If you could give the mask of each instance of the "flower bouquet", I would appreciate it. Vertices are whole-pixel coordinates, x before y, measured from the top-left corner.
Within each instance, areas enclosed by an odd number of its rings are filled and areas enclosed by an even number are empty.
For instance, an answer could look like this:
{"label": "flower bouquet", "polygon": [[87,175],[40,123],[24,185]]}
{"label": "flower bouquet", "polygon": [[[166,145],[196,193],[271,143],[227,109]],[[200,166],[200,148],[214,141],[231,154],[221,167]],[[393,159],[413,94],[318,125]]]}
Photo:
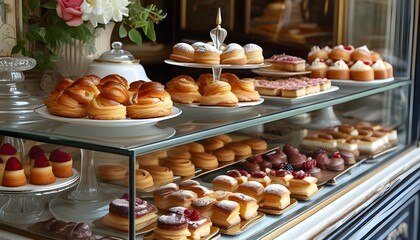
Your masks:
{"label": "flower bouquet", "polygon": [[142,33],[152,41],[156,40],[154,25],[158,23],[167,16],[153,4],[143,7],[139,0],[23,0],[23,11],[24,21],[29,23],[28,28],[26,33],[22,33],[18,38],[17,43],[12,50],[12,54],[20,53],[23,55],[31,57],[37,60],[37,69],[42,71],[54,68],[55,64],[58,60],[57,51],[65,44],[71,44],[74,39],[78,40],[86,44],[88,51],[93,54],[96,51],[94,42],[96,30],[104,27],[111,22],[119,24],[118,31],[119,37],[124,38],[128,37],[131,41],[137,44],[142,44]]}

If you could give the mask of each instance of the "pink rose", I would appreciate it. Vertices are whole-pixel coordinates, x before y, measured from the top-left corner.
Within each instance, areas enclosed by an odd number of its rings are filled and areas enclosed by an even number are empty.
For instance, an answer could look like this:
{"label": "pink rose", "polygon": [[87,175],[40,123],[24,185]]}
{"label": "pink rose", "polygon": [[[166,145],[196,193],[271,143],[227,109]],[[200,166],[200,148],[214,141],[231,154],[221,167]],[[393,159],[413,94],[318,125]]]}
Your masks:
{"label": "pink rose", "polygon": [[56,12],[57,10],[57,15],[65,21],[68,26],[72,26],[76,27],[81,25],[83,22],[82,18],[81,5],[83,2],[83,0],[57,0],[58,4],[57,5]]}

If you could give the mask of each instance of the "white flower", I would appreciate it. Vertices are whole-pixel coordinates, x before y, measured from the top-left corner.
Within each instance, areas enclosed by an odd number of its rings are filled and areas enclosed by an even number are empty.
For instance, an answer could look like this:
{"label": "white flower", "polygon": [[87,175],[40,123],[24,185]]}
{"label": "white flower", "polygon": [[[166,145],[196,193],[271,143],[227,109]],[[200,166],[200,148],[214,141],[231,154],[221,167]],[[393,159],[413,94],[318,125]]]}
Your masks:
{"label": "white flower", "polygon": [[83,14],[82,19],[91,23],[93,27],[97,27],[98,24],[106,24],[111,21],[118,22],[122,21],[123,16],[128,16],[129,9],[126,7],[131,3],[127,0],[84,0],[81,6],[81,10]]}

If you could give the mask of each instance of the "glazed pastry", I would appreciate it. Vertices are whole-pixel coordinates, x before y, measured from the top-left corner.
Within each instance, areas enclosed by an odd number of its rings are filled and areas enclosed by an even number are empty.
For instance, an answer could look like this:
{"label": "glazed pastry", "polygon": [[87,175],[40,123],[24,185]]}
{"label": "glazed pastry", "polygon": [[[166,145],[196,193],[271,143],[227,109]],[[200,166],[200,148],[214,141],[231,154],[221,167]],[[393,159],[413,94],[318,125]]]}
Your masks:
{"label": "glazed pastry", "polygon": [[167,167],[163,166],[147,166],[142,168],[148,172],[149,172],[153,179],[154,185],[160,186],[160,185],[173,182],[174,178],[174,174],[172,170]]}
{"label": "glazed pastry", "polygon": [[245,54],[244,48],[240,45],[236,43],[229,43],[224,49],[220,55],[220,63],[223,64],[233,64],[242,65],[247,63],[247,58]]}
{"label": "glazed pastry", "polygon": [[339,45],[333,48],[329,54],[329,59],[330,59],[334,62],[339,60],[343,60],[345,62],[350,62],[351,60],[351,54],[354,50],[354,47],[350,45],[347,46]]}
{"label": "glazed pastry", "polygon": [[316,167],[316,160],[309,157],[302,165],[302,170],[308,173],[312,176],[317,178],[321,177],[322,174],[320,168]]}
{"label": "glazed pastry", "polygon": [[[121,198],[112,200],[112,201],[109,205],[109,212],[102,218],[102,222],[105,226],[122,231],[127,232],[129,231],[129,199],[128,194],[124,194]],[[137,231],[145,227],[156,220],[157,216],[158,218],[157,211],[158,211],[156,207],[146,201],[136,197],[135,206],[135,227]]]}
{"label": "glazed pastry", "polygon": [[127,168],[121,165],[113,164],[105,164],[98,166],[96,169],[96,173],[97,177],[103,180],[108,181],[120,180],[124,179],[126,174],[127,174]]}
{"label": "glazed pastry", "polygon": [[356,163],[356,158],[355,156],[351,151],[340,149],[339,152],[344,161],[344,164],[347,165],[352,165]]}
{"label": "glazed pastry", "polygon": [[249,173],[244,170],[238,170],[234,169],[232,170],[228,170],[225,174],[234,178],[238,181],[238,184],[241,184],[247,182],[248,180]]}
{"label": "glazed pastry", "polygon": [[167,209],[169,208],[171,204],[169,202],[168,197],[171,193],[176,192],[179,190],[179,186],[174,183],[169,183],[159,187],[154,191],[153,192],[154,202],[155,206],[159,209]]}
{"label": "glazed pastry", "polygon": [[195,186],[199,186],[200,184],[199,182],[193,179],[188,179],[183,181],[178,184],[179,188],[185,190],[189,190],[190,188]]}
{"label": "glazed pastry", "polygon": [[200,212],[196,210],[186,210],[185,209],[184,214],[188,221],[188,229],[191,235],[188,237],[189,239],[198,240],[209,235],[211,230],[212,223],[209,217],[203,216],[202,217]]}
{"label": "glazed pastry", "polygon": [[220,190],[216,190],[211,194],[210,198],[211,197],[217,200],[218,201],[225,200],[229,199],[227,198],[233,193],[229,191]]}
{"label": "glazed pastry", "polygon": [[214,169],[218,167],[218,162],[217,158],[213,154],[205,152],[203,153],[193,153],[192,156],[191,160],[194,165],[199,168],[201,168],[205,170],[209,170]]}
{"label": "glazed pastry", "polygon": [[209,138],[205,140],[203,144],[206,152],[211,152],[221,148],[224,147],[225,143],[221,140],[217,138]]}
{"label": "glazed pastry", "polygon": [[213,151],[212,152],[213,155],[216,156],[217,160],[220,162],[227,162],[234,161],[235,159],[235,152],[231,149],[227,147],[224,147],[217,149]]}
{"label": "glazed pastry", "polygon": [[170,96],[168,92],[164,90],[164,86],[157,82],[145,82],[140,88],[136,94],[130,100],[131,104],[127,106],[127,116],[134,119],[153,118],[167,116],[172,114],[172,109],[173,103]]}
{"label": "glazed pastry", "polygon": [[388,73],[384,63],[382,60],[383,59],[379,59],[371,66],[374,72],[374,79],[384,79],[388,78]]}
{"label": "glazed pastry", "polygon": [[61,220],[58,220],[54,218],[51,218],[45,221],[39,222],[41,226],[41,231],[45,231],[53,237],[58,239],[67,240],[72,240],[76,239],[81,240],[96,240],[96,235],[93,233],[88,224],[81,222],[82,223],[69,222],[65,222]]}
{"label": "glazed pastry", "polygon": [[204,89],[204,91],[201,97],[200,102],[201,105],[218,106],[223,106],[232,107],[237,106],[237,105],[239,101],[235,94],[231,92],[231,87],[228,83],[221,81],[213,81],[213,82],[207,85]]}
{"label": "glazed pastry", "polygon": [[263,184],[257,181],[254,181],[250,180],[238,186],[237,192],[242,193],[253,198],[257,200],[257,202],[261,202],[263,199],[263,192],[264,188]]}
{"label": "glazed pastry", "polygon": [[261,170],[259,164],[260,163],[257,163],[249,161],[245,161],[241,163],[241,165],[245,170],[251,174],[255,172],[257,172]]}
{"label": "glazed pastry", "polygon": [[330,159],[330,164],[327,165],[327,169],[335,171],[340,171],[344,170],[345,167],[344,160],[339,152],[334,152]]}
{"label": "glazed pastry", "polygon": [[[135,175],[135,179],[136,189],[143,190],[150,188],[154,186],[154,183],[152,175],[147,171],[143,169],[136,169]],[[125,185],[128,186],[129,182],[129,177],[128,173],[127,173],[124,180]]]}
{"label": "glazed pastry", "polygon": [[55,149],[50,153],[49,160],[53,170],[54,175],[59,178],[64,178],[71,177],[73,174],[73,168],[72,170],[73,161],[71,155],[65,152],[58,149]]}
{"label": "glazed pastry", "polygon": [[268,176],[271,178],[272,182],[272,183],[279,184],[284,185],[282,186],[288,187],[290,179],[294,178],[293,177],[290,171],[282,169],[278,169],[280,170],[273,170],[269,171]]}
{"label": "glazed pastry", "polygon": [[198,185],[194,186],[193,186],[188,189],[189,190],[197,194],[197,197],[200,198],[212,195],[214,191],[213,190],[208,188],[204,186]]}
{"label": "glazed pastry", "polygon": [[171,213],[172,214],[165,214],[160,216],[157,221],[157,226],[154,230],[155,238],[160,239],[187,239],[187,237],[191,235],[188,229],[188,223],[186,217],[183,215]]}
{"label": "glazed pastry", "polygon": [[226,175],[219,175],[212,180],[213,190],[215,191],[220,190],[233,192],[236,191],[236,190],[238,186],[238,181],[234,178],[230,176]]}
{"label": "glazed pastry", "polygon": [[213,213],[211,217],[211,219],[214,225],[221,228],[227,229],[240,223],[241,222],[240,213],[240,205],[237,203],[233,201],[227,200],[222,200],[213,205]]}
{"label": "glazed pastry", "polygon": [[312,177],[307,173],[305,173],[305,172],[301,170],[296,172],[292,172],[292,174],[294,178],[289,181],[289,185],[288,189],[289,189],[292,195],[296,195],[308,197],[312,196],[317,190],[318,192],[318,188],[316,184],[318,179],[314,177]]}
{"label": "glazed pastry", "polygon": [[167,85],[167,91],[170,95],[173,102],[180,103],[188,104],[195,103],[199,103],[201,96],[198,85],[194,81],[190,81],[184,78],[182,78],[175,80],[171,80]]}
{"label": "glazed pastry", "polygon": [[255,90],[254,83],[254,79],[248,78],[243,78],[234,85],[232,85],[232,90],[231,90],[237,97],[240,102],[260,101],[260,94]]}
{"label": "glazed pastry", "polygon": [[365,62],[371,64],[372,62],[372,58],[370,50],[368,49],[366,45],[359,47],[354,50],[351,54],[351,61],[355,62],[360,61]]}
{"label": "glazed pastry", "polygon": [[220,62],[221,53],[219,50],[212,46],[208,44],[201,44],[203,45],[199,45],[193,50],[195,50],[194,55],[194,60],[196,63],[207,64],[219,64]]}
{"label": "glazed pastry", "polygon": [[204,146],[200,143],[194,142],[192,142],[187,144],[188,148],[188,151],[191,153],[204,153],[205,151],[205,150]]}
{"label": "glazed pastry", "polygon": [[289,158],[293,155],[295,155],[299,153],[299,150],[294,146],[289,144],[285,144],[282,149],[283,151],[287,156]]}
{"label": "glazed pastry", "polygon": [[255,152],[257,152],[266,151],[268,148],[267,142],[265,140],[258,138],[249,138],[241,141],[241,142],[246,144],[250,146],[252,151]]}
{"label": "glazed pastry", "polygon": [[357,61],[350,69],[350,79],[360,81],[367,81],[374,80],[374,71],[371,66],[361,61]]}
{"label": "glazed pastry", "polygon": [[338,60],[333,63],[333,65],[329,66],[327,70],[327,78],[330,79],[343,80],[347,80],[351,79],[350,76],[350,71],[348,65],[342,60]]}
{"label": "glazed pastry", "polygon": [[95,83],[91,80],[87,78],[83,77],[81,77],[72,83],[65,91],[68,94],[81,104],[85,106],[87,106],[93,98],[95,98],[100,92],[98,88]]}
{"label": "glazed pastry", "polygon": [[264,201],[263,206],[264,208],[280,210],[285,209],[286,207],[290,205],[290,193],[291,193],[284,185],[278,184],[270,184],[270,185],[264,188],[263,197],[264,195]]}
{"label": "glazed pastry", "polygon": [[329,57],[329,53],[324,49],[320,49],[320,47],[318,46],[313,46],[308,54],[307,58],[307,62],[308,64],[312,64],[316,59],[323,61],[327,60]]}
{"label": "glazed pastry", "polygon": [[312,78],[326,78],[327,76],[328,66],[324,61],[319,59],[320,58],[316,58],[307,69],[310,71],[311,71],[310,76]]}
{"label": "glazed pastry", "polygon": [[174,159],[169,159],[165,162],[165,166],[169,168],[173,171],[174,175],[183,176],[183,177],[194,176],[195,174],[195,167],[189,159],[185,159],[178,158]]}
{"label": "glazed pastry", "polygon": [[263,158],[271,162],[273,168],[275,169],[279,169],[280,164],[283,163],[287,162],[287,156],[282,150],[278,149],[276,151],[268,153],[264,155],[263,154]]}
{"label": "glazed pastry", "polygon": [[263,51],[263,49],[259,46],[256,44],[250,43],[243,46],[247,60],[246,64],[259,64],[264,62]]}
{"label": "glazed pastry", "polygon": [[246,157],[252,155],[252,151],[251,147],[247,144],[239,142],[233,142],[229,143],[225,146],[231,149],[235,152],[235,157]]}
{"label": "glazed pastry", "polygon": [[201,94],[205,93],[204,92],[205,87],[214,81],[215,81],[213,76],[214,75],[210,73],[206,73],[204,74],[200,74],[196,82],[196,83],[199,88],[199,93]]}
{"label": "glazed pastry", "polygon": [[211,217],[212,213],[212,206],[218,201],[214,198],[210,197],[205,197],[199,198],[191,203],[191,208],[200,212],[201,216],[206,217]]}
{"label": "glazed pastry", "polygon": [[19,160],[21,160],[20,153],[18,153],[16,148],[12,145],[8,143],[2,143],[0,147],[0,158],[7,160],[8,159],[11,157],[14,157],[18,159]]}
{"label": "glazed pastry", "polygon": [[45,106],[46,104],[47,109],[50,109],[54,105],[56,104],[56,100],[59,96],[63,94],[64,90],[68,87],[74,82],[71,78],[65,77],[58,81],[54,88],[50,93],[44,102]]}
{"label": "glazed pastry", "polygon": [[102,92],[103,88],[107,86],[108,85],[120,84],[121,85],[125,88],[128,89],[129,85],[127,79],[122,76],[118,74],[110,74],[100,79],[99,83],[97,84],[100,91]]}
{"label": "glazed pastry", "polygon": [[194,49],[190,44],[184,43],[178,43],[174,45],[172,49],[172,53],[170,55],[170,59],[175,61],[184,62],[194,62]]}
{"label": "glazed pastry", "polygon": [[190,208],[191,204],[193,201],[198,199],[198,197],[196,193],[189,190],[178,190],[178,191],[170,193],[168,197],[168,201],[169,207],[173,207],[180,206],[187,208]]}
{"label": "glazed pastry", "polygon": [[40,154],[35,157],[34,165],[30,170],[30,174],[29,183],[36,185],[45,185],[54,183],[56,180],[51,167],[48,160],[45,155],[41,154]]}
{"label": "glazed pastry", "polygon": [[313,152],[312,158],[316,160],[316,166],[322,169],[327,169],[327,167],[330,163],[331,161],[326,152],[324,149],[318,149]]}
{"label": "glazed pastry", "polygon": [[250,181],[255,181],[259,182],[265,187],[271,183],[271,179],[265,172],[261,171],[257,171],[257,172],[252,173],[248,179]]}
{"label": "glazed pastry", "polygon": [[7,160],[3,174],[2,185],[6,187],[17,187],[25,185],[27,182],[26,177],[24,173],[23,167],[20,161],[15,157],[11,157]]}
{"label": "glazed pastry", "polygon": [[228,200],[230,200],[236,202],[240,205],[240,218],[243,220],[248,220],[253,218],[257,215],[257,211],[259,207],[258,203],[256,199],[244,194],[240,193],[233,193],[233,194],[229,196]]}
{"label": "glazed pastry", "polygon": [[289,163],[291,164],[293,168],[297,170],[301,169],[302,165],[307,159],[306,155],[301,153],[296,154],[292,155],[288,158]]}
{"label": "glazed pastry", "polygon": [[259,165],[261,170],[266,172],[266,171],[271,169],[273,168],[272,163],[264,159],[259,163]]}

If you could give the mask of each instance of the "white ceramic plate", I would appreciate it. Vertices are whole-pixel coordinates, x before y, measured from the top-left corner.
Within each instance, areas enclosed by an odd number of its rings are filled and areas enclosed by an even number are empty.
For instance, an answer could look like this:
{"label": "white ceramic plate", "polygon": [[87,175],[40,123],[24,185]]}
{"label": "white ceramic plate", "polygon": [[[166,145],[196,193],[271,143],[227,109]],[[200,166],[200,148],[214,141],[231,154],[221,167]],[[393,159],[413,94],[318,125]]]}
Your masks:
{"label": "white ceramic plate", "polygon": [[362,81],[348,80],[344,80],[330,79],[331,83],[337,86],[368,86],[386,83],[394,81],[394,78],[388,78],[386,79],[377,80],[367,81]]}
{"label": "white ceramic plate", "polygon": [[295,98],[290,98],[274,96],[261,96],[267,100],[269,100],[281,102],[292,102],[296,101],[310,98],[325,94],[336,91],[340,88],[336,86],[331,86],[331,88],[327,90],[318,92],[318,93],[307,95]]}
{"label": "white ceramic plate", "polygon": [[65,178],[56,178],[56,180],[54,183],[46,185],[39,185],[29,184],[29,183],[22,186],[16,187],[10,187],[0,186],[0,193],[31,193],[39,193],[51,191],[60,189],[70,185],[76,182],[79,178],[79,174],[77,170],[73,169],[73,174],[71,177]]}
{"label": "white ceramic plate", "polygon": [[57,121],[76,124],[103,127],[123,127],[128,126],[147,125],[147,124],[151,125],[161,121],[173,118],[181,114],[183,112],[179,108],[173,107],[172,110],[172,114],[168,116],[162,117],[153,118],[145,119],[134,119],[112,120],[98,120],[86,118],[71,118],[56,116],[49,113],[46,107],[47,106],[43,106],[35,109],[35,113],[36,113],[45,118]]}
{"label": "white ceramic plate", "polygon": [[224,109],[222,110],[236,109],[244,107],[255,106],[263,103],[265,99],[261,98],[257,101],[243,102],[239,102],[237,106],[233,107],[225,106],[210,106],[200,105],[199,103],[185,104],[176,103],[177,106],[182,107],[206,109]]}
{"label": "white ceramic plate", "polygon": [[264,76],[275,76],[273,77],[279,76],[277,77],[286,76],[290,76],[305,75],[311,73],[311,71],[295,72],[286,72],[277,70],[270,68],[265,68],[267,69],[262,68],[260,69],[252,69],[251,71],[259,75]]}
{"label": "white ceramic plate", "polygon": [[164,62],[171,65],[187,67],[198,68],[215,68],[234,69],[249,69],[265,67],[271,66],[272,65],[268,63],[254,64],[246,64],[242,65],[228,64],[209,64],[193,63],[179,62],[167,59],[168,60],[164,60]]}

